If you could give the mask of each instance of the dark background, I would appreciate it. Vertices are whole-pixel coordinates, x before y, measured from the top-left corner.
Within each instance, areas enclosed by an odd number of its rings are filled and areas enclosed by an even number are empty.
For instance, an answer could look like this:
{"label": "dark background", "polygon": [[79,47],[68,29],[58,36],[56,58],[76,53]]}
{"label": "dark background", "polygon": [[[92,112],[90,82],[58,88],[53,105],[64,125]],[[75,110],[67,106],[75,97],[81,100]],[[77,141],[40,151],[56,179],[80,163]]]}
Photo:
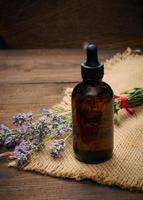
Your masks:
{"label": "dark background", "polygon": [[98,46],[105,48],[123,48],[128,46],[135,47],[143,47],[143,0],[0,0],[0,33],[1,39],[0,44],[1,48],[14,48],[18,49],[31,48],[80,48],[87,42],[96,42]]}

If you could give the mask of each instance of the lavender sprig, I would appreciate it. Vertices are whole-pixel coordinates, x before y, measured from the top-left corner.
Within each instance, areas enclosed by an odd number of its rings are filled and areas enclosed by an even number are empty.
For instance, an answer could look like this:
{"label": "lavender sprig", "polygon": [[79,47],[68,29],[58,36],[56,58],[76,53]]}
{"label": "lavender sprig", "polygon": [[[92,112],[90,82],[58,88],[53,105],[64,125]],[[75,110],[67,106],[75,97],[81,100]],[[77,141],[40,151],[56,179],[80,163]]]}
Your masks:
{"label": "lavender sprig", "polygon": [[20,144],[20,145],[15,147],[15,152],[16,160],[16,164],[19,166],[24,164],[29,160],[30,156],[29,151],[30,151],[30,147],[29,142],[23,140]]}
{"label": "lavender sprig", "polygon": [[[41,148],[45,141],[49,140],[49,141],[54,139],[55,140],[51,142],[51,144],[49,148],[50,155],[54,158],[58,158],[62,157],[65,147],[65,138],[67,138],[67,132],[68,134],[71,130],[71,113],[65,114],[65,113],[61,115],[57,114],[50,113],[47,109],[44,109],[42,114],[40,120],[36,121],[37,122],[32,122],[33,118],[32,113],[20,113],[13,117],[13,123],[18,127],[15,129],[10,129],[1,123],[0,128],[0,144],[1,144],[8,148],[15,148],[14,153],[15,151],[16,161],[17,165],[20,166],[24,164],[30,160],[30,157],[31,151],[35,150],[39,150]],[[38,117],[40,117],[39,114]]]}
{"label": "lavender sprig", "polygon": [[58,140],[56,140],[52,141],[50,145],[49,146],[49,152],[51,156],[55,159],[57,158],[61,158],[65,149],[65,144],[64,140],[60,139]]}
{"label": "lavender sprig", "polygon": [[17,166],[21,166],[28,162],[30,158],[30,154],[29,153],[25,154],[27,153],[23,154],[25,153],[21,153],[17,156],[16,157],[16,162]]}
{"label": "lavender sprig", "polygon": [[6,126],[4,124],[0,124],[0,132],[3,132],[5,134],[10,133],[10,129]]}
{"label": "lavender sprig", "polygon": [[64,124],[60,124],[57,128],[53,130],[53,134],[56,136],[60,136],[58,137],[63,136],[64,136],[68,130],[68,127]]}
{"label": "lavender sprig", "polygon": [[0,124],[0,146],[4,144],[5,140],[7,137],[7,135],[8,137],[11,132],[9,128],[3,124]]}
{"label": "lavender sprig", "polygon": [[31,128],[32,128],[34,134],[39,134],[41,137],[42,138],[46,136],[46,134],[47,136],[50,131],[49,128],[48,124],[49,126],[47,119],[41,119],[37,122],[32,124]]}
{"label": "lavender sprig", "polygon": [[13,116],[13,124],[17,126],[22,126],[24,124],[31,124],[32,122],[33,116],[31,112],[27,112],[29,113],[20,113],[15,116]]}
{"label": "lavender sprig", "polygon": [[17,145],[20,144],[21,138],[21,136],[19,135],[14,134],[10,134],[10,135],[6,137],[3,145],[7,148],[13,148]]}

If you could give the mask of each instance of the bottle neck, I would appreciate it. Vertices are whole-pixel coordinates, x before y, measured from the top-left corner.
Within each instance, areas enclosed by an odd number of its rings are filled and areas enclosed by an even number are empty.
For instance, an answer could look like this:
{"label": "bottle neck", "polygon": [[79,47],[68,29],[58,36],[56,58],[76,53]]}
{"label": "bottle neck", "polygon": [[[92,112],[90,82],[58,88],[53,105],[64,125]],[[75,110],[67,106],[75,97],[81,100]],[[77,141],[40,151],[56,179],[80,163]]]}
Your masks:
{"label": "bottle neck", "polygon": [[102,82],[102,79],[94,80],[90,79],[92,80],[88,79],[89,80],[83,79],[83,82],[87,84],[98,84]]}

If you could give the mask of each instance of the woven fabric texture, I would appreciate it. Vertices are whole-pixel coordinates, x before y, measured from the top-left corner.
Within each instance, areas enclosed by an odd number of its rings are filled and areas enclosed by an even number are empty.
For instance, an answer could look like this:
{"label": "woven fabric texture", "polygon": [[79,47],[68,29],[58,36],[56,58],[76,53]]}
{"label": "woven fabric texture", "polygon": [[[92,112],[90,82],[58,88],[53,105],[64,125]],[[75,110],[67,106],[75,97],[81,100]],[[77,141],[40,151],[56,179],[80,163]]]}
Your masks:
{"label": "woven fabric texture", "polygon": [[[131,116],[124,110],[120,110],[121,120],[121,127],[114,127],[114,151],[113,158],[105,163],[97,164],[87,164],[81,163],[74,158],[72,147],[72,142],[70,138],[68,142],[63,159],[54,160],[48,155],[47,150],[47,145],[39,152],[34,152],[31,157],[31,161],[27,165],[22,168],[24,170],[40,172],[41,174],[45,174],[58,177],[65,177],[74,179],[79,180],[86,179],[90,179],[99,183],[109,185],[114,185],[131,190],[143,190],[143,106],[139,106],[141,107],[136,108],[136,116]],[[134,52],[130,49],[128,49],[122,54],[116,54],[112,59],[105,61],[105,76],[104,80],[111,85],[113,89],[115,94],[119,94],[124,91],[136,87],[143,87],[143,55],[139,55],[138,53]],[[58,111],[69,110],[71,109],[71,94],[72,88],[67,88],[65,92],[64,97],[61,103],[53,107],[52,110]],[[8,165],[15,167],[15,162],[12,162]]]}

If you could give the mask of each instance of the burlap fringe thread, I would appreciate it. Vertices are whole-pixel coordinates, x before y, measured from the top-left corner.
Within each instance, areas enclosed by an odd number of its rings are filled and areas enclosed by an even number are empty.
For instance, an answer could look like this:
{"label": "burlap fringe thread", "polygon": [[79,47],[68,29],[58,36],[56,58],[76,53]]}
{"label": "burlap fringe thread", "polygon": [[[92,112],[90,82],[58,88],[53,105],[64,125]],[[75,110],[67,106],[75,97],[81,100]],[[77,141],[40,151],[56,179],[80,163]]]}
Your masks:
{"label": "burlap fringe thread", "polygon": [[[33,152],[31,160],[27,165],[22,167],[23,170],[33,171],[57,177],[65,177],[78,180],[90,179],[99,183],[107,185],[114,185],[123,188],[131,190],[138,190],[143,191],[143,107],[137,107],[137,117],[129,117],[125,111],[120,112],[122,119],[122,123],[121,128],[115,127],[114,134],[114,154],[112,159],[104,163],[96,165],[96,164],[93,165],[81,163],[75,159],[73,154],[72,147],[72,141],[70,140],[68,141],[65,153],[63,158],[58,160],[54,160],[48,155],[47,151],[47,147],[46,143],[42,151],[38,152]],[[132,88],[132,84],[135,87],[142,87],[142,79],[139,73],[143,72],[143,57],[129,48],[122,54],[117,54],[111,59],[106,61],[105,65],[106,81],[113,86],[116,91],[119,92]],[[67,88],[65,92],[64,97],[61,103],[56,105],[52,108],[55,112],[66,111],[71,109],[71,94],[72,88]],[[120,76],[123,80],[125,76],[125,73],[131,73],[134,66],[136,69],[136,80],[126,80],[123,84],[119,83],[122,82],[116,78],[117,70],[120,65]],[[16,167],[15,162],[11,162],[8,166]]]}

